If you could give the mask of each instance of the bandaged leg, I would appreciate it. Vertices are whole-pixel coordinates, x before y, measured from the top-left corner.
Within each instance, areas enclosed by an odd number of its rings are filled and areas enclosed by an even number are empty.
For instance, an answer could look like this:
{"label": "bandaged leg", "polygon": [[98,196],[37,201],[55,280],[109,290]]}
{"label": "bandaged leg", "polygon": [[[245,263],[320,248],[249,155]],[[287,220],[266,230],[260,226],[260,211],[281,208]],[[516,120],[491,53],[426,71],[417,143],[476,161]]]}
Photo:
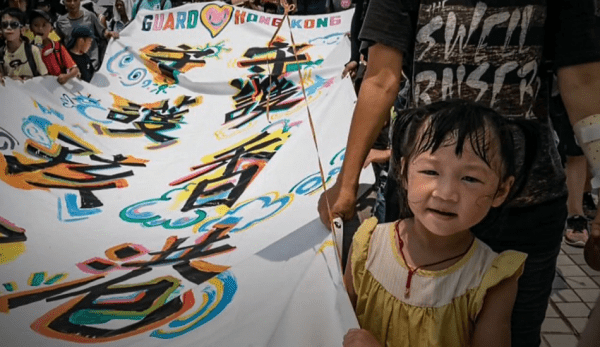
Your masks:
{"label": "bandaged leg", "polygon": [[591,172],[593,176],[591,183],[593,188],[600,188],[600,114],[596,115],[593,115],[581,120],[575,124],[573,126],[574,133],[579,145],[587,158]]}

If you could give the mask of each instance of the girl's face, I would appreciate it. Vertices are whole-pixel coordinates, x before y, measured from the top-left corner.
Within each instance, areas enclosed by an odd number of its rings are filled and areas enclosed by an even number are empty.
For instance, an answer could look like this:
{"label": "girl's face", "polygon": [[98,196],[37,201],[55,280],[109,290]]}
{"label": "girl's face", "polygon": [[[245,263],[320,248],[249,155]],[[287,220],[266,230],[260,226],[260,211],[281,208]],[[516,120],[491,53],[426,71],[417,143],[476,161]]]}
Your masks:
{"label": "girl's face", "polygon": [[1,22],[2,34],[4,38],[8,42],[13,42],[19,40],[22,34],[22,27],[18,19],[7,14],[1,17]]}
{"label": "girl's face", "polygon": [[491,207],[498,207],[503,203],[507,196],[514,179],[510,177],[506,182],[500,182],[499,174],[484,162],[473,150],[469,141],[465,141],[465,147],[460,157],[455,154],[456,148],[454,144],[443,145],[434,152],[428,151],[418,155],[408,164],[407,181],[407,194],[408,204],[414,215],[415,224],[438,236],[448,236],[468,230],[482,220],[488,213]]}
{"label": "girl's face", "polygon": [[45,19],[41,17],[36,17],[31,23],[30,28],[35,35],[38,35],[45,39],[47,38],[52,28],[51,24]]}
{"label": "girl's face", "polygon": [[74,13],[79,11],[80,10],[81,0],[64,0],[64,4],[66,8],[69,13]]}

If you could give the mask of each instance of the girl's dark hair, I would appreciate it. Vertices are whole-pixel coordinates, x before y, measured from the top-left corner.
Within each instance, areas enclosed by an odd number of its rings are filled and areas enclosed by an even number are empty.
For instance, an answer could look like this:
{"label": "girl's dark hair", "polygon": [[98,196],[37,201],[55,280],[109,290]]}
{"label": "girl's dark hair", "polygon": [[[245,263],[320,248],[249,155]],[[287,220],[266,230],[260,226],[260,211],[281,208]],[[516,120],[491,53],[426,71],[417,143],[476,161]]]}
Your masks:
{"label": "girl's dark hair", "polygon": [[[394,170],[397,174],[396,178],[400,187],[400,218],[406,218],[414,216],[408,206],[405,184],[407,178],[408,166],[412,159],[418,155],[428,151],[434,152],[439,148],[451,142],[455,147],[455,152],[458,157],[462,154],[465,142],[469,142],[475,154],[479,157],[491,168],[492,159],[497,153],[501,162],[499,175],[502,183],[511,176],[515,176],[515,150],[510,121],[491,109],[478,103],[462,100],[450,100],[437,102],[423,107],[406,110],[400,113],[394,123],[392,137],[392,153]],[[514,184],[509,198],[513,196]],[[491,153],[492,148],[498,149]]]}
{"label": "girl's dark hair", "polygon": [[0,12],[0,20],[3,16],[8,15],[15,18],[19,21],[22,26],[25,26],[27,23],[27,17],[26,13],[20,10],[19,8],[10,7],[5,9]]}

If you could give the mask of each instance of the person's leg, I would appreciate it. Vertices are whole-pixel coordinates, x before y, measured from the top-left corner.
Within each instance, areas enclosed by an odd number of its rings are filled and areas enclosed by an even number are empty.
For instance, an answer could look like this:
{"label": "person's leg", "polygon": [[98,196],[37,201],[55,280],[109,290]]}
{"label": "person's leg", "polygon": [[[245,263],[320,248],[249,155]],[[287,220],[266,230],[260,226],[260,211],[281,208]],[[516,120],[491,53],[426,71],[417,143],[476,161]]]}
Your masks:
{"label": "person's leg", "polygon": [[551,292],[556,269],[556,262],[560,249],[567,211],[566,197],[533,207],[509,209],[506,213],[506,218],[484,225],[479,225],[472,229],[475,235],[488,245],[496,252],[500,252],[510,249],[517,250],[528,254],[523,274],[520,278],[518,292],[513,312],[511,334],[512,346],[521,346],[526,347],[539,346],[541,329]]}
{"label": "person's leg", "polygon": [[571,246],[580,247],[584,246],[589,236],[589,230],[588,221],[584,213],[583,202],[587,172],[587,162],[582,150],[576,142],[572,126],[568,120],[568,116],[561,100],[556,96],[550,108],[559,127],[557,132],[565,157],[565,168],[566,182],[568,193],[567,207],[568,211],[568,218],[566,223],[565,238],[565,242]]}
{"label": "person's leg", "polygon": [[565,172],[566,174],[566,182],[568,190],[568,198],[567,202],[568,216],[566,224],[565,237],[565,243],[577,247],[584,247],[589,235],[589,227],[587,218],[585,216],[583,205],[583,201],[585,185],[585,181],[580,178],[586,177],[587,169],[587,161],[584,155],[577,155],[575,156],[567,156]]}
{"label": "person's leg", "polygon": [[585,179],[581,179],[587,175],[587,161],[584,155],[578,156],[568,156],[566,162],[565,173],[567,178],[566,182],[568,191],[569,193],[567,203],[568,213],[569,217],[578,215],[580,216],[584,216],[583,205],[583,197],[585,185]]}

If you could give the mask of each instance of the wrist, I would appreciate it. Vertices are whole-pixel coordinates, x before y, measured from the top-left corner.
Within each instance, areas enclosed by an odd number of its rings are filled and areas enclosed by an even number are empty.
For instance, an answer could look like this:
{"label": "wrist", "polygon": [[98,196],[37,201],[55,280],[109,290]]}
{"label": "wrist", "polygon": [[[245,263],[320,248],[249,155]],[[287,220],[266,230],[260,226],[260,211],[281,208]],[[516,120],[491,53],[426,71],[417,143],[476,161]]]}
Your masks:
{"label": "wrist", "polygon": [[358,180],[349,179],[344,177],[344,175],[340,173],[340,175],[338,176],[335,184],[339,187],[339,193],[342,195],[352,196],[355,197],[358,191],[359,185]]}

